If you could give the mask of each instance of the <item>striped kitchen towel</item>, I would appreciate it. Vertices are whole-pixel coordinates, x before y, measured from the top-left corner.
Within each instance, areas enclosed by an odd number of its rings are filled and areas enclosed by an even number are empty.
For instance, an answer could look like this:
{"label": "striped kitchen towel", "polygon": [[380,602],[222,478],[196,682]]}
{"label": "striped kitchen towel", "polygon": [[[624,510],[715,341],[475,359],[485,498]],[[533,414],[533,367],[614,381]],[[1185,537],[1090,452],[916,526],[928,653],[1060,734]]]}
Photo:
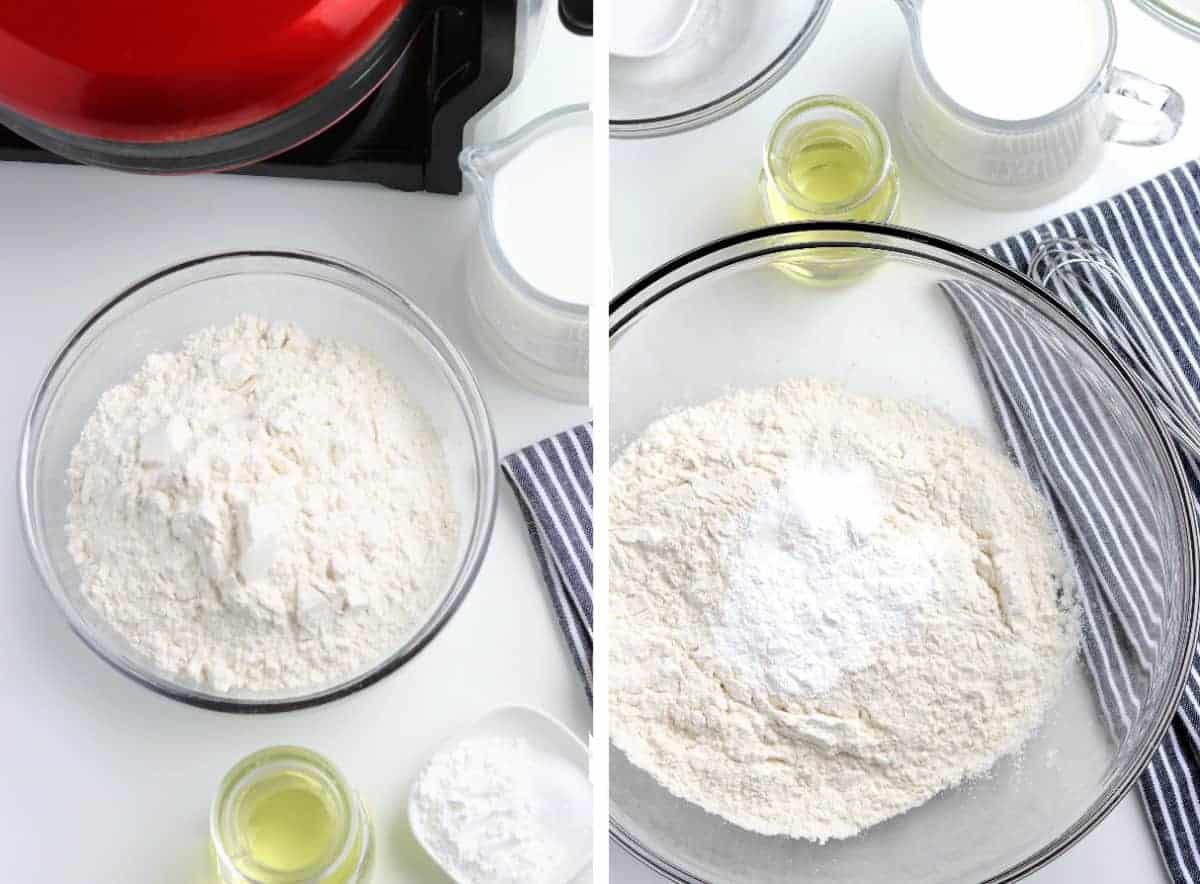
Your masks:
{"label": "striped kitchen towel", "polygon": [[[1120,740],[1137,712],[1135,698],[1148,678],[1156,652],[1164,560],[1153,526],[1152,493],[1121,445],[1122,429],[1065,362],[1070,356],[1032,336],[1000,304],[969,283],[946,286],[972,340],[980,372],[1017,461],[1052,503],[1061,529],[1078,555],[1082,611],[1089,637],[1083,650],[1115,738]],[[1132,307],[1099,287],[1086,294],[1077,287],[1055,285],[1057,295],[1087,313],[1086,297],[1105,298],[1103,315],[1136,309],[1144,326],[1157,336],[1160,364],[1154,368],[1195,407],[1200,407],[1200,164],[1191,162],[1094,206],[1071,213],[991,246],[989,254],[1027,274],[1037,243],[1056,237],[1085,237],[1112,253],[1127,272],[1139,299]],[[1200,884],[1200,666],[1194,661],[1181,705],[1139,785],[1166,866],[1174,884]],[[1194,493],[1200,493],[1200,464],[1184,455]]]}
{"label": "striped kitchen towel", "polygon": [[593,450],[592,427],[587,423],[550,437],[523,449],[505,459],[502,467],[522,509],[532,544],[560,626],[591,703],[592,697],[593,625],[593,497],[592,476]]}

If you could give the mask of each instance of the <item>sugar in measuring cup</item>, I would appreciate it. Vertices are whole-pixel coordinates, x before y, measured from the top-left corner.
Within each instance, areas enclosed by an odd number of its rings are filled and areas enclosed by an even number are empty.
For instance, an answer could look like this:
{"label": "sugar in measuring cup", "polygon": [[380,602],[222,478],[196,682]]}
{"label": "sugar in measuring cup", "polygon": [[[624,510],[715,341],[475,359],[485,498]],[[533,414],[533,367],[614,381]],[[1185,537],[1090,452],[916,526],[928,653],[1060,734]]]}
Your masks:
{"label": "sugar in measuring cup", "polygon": [[1179,129],[1185,108],[1182,97],[1173,89],[1114,66],[1118,23],[1110,0],[897,0],[909,27],[911,46],[899,76],[900,137],[914,163],[930,178],[961,199],[987,207],[1018,208],[1042,205],[1076,188],[1095,170],[1109,141],[1133,145],[1158,145],[1170,141]]}

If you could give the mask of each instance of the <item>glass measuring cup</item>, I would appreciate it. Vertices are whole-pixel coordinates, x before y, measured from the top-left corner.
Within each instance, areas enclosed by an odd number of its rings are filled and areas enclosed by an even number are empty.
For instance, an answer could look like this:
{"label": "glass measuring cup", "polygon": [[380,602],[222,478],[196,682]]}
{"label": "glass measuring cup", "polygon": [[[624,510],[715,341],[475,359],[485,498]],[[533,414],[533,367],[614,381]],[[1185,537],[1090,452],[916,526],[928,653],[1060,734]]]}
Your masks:
{"label": "glass measuring cup", "polygon": [[[591,126],[591,112],[585,104],[565,106],[548,112],[500,141],[468,148],[460,155],[460,165],[479,203],[480,220],[466,257],[466,280],[469,323],[478,342],[495,363],[528,388],[560,400],[586,403],[588,392],[588,304],[575,297],[579,292],[545,291],[535,285],[514,263],[514,257],[506,248],[496,220],[506,211],[502,201],[513,198],[497,192],[496,178],[504,167],[540,140],[562,129]],[[571,182],[563,182],[561,190],[568,208],[542,219],[539,224],[569,224]],[[591,272],[589,268],[579,273],[580,291],[590,291]],[[571,232],[589,243],[591,237]],[[573,183],[591,188],[591,181]],[[567,230],[577,231],[577,224]]]}
{"label": "glass measuring cup", "polygon": [[924,0],[897,0],[908,24],[912,44],[899,76],[900,138],[913,162],[931,179],[962,199],[987,207],[1024,208],[1047,203],[1079,186],[1097,167],[1109,141],[1130,145],[1159,145],[1170,141],[1181,127],[1184,99],[1176,90],[1114,66],[1118,24],[1111,0],[1094,0],[1107,25],[1106,48],[1098,67],[1083,91],[1065,105],[1040,116],[1019,120],[1000,120],[981,115],[955,101],[930,72],[921,35]]}

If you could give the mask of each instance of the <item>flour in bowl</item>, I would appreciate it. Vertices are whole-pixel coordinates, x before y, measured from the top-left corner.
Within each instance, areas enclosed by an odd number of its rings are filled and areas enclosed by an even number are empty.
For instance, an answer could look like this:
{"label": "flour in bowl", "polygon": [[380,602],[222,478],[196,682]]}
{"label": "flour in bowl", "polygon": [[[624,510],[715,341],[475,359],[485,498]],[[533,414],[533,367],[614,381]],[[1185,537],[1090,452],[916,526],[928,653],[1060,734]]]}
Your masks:
{"label": "flour in bowl", "polygon": [[1079,637],[1070,572],[1042,501],[1028,482],[1007,460],[968,432],[918,405],[854,395],[833,385],[806,381],[732,394],[661,418],[627,448],[612,469],[610,489],[610,717],[613,742],[670,792],[752,831],[820,841],[850,837],[990,768],[998,758],[1020,749],[1055,699]]}
{"label": "flour in bowl", "polygon": [[880,645],[904,630],[917,610],[931,600],[938,582],[938,568],[954,548],[941,532],[897,530],[885,522],[886,503],[873,473],[861,465],[854,467],[803,465],[786,475],[778,492],[767,496],[744,520],[745,537],[726,548],[723,565],[729,585],[713,623],[713,637],[721,654],[744,675],[783,695],[816,697],[831,690],[844,674],[869,667]]}
{"label": "flour in bowl", "polygon": [[103,393],[70,458],[67,534],[85,598],[135,652],[174,676],[218,692],[299,690],[322,687],[383,659],[420,626],[442,588],[454,556],[458,522],[441,442],[428,416],[377,357],[343,340],[309,338],[294,325],[242,316],[228,326],[203,330],[187,339],[179,352],[150,354],[130,380]]}

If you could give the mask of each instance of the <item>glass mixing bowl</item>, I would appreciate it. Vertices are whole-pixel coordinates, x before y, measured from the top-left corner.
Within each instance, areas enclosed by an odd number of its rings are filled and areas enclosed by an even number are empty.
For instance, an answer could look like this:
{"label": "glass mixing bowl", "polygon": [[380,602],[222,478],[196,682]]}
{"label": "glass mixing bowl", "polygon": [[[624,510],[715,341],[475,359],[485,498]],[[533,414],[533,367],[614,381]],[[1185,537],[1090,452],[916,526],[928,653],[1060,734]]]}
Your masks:
{"label": "glass mixing bowl", "polygon": [[[1158,546],[1147,641],[1139,648],[1144,664],[1133,660],[1135,650],[1084,624],[1084,643],[1128,670],[1132,700],[1125,723],[1111,725],[1083,655],[1070,667],[1061,696],[1019,756],[1001,759],[988,775],[942,793],[924,805],[847,840],[823,844],[752,834],[671,795],[616,748],[610,748],[610,830],[613,841],[672,882],[739,882],[821,881],[827,884],[954,884],[1013,881],[1050,862],[1096,825],[1123,797],[1145,769],[1179,702],[1197,637],[1197,525],[1178,455],[1153,407],[1133,376],[1093,334],[1028,279],[968,248],[918,232],[869,224],[816,223],[786,225],[732,236],[679,257],[640,280],[611,302],[611,458],[665,411],[710,400],[728,389],[770,385],[792,377],[817,377],[839,383],[855,392],[918,401],[977,431],[1000,450],[1008,451],[965,327],[949,298],[965,290],[1052,354],[1071,384],[1094,395],[1127,469],[1148,493],[1147,542]],[[877,267],[839,289],[798,284],[776,266],[812,251],[870,253]],[[1088,551],[1068,541],[1074,561],[1086,561]]]}
{"label": "glass mixing bowl", "polygon": [[1195,39],[1200,39],[1200,0],[1133,0],[1141,7],[1178,31]]}
{"label": "glass mixing bowl", "polygon": [[609,57],[610,108],[610,135],[629,138],[664,135],[699,127],[733,113],[762,95],[791,69],[810,46],[830,9],[832,0],[794,0],[785,4],[764,0],[700,0],[678,40],[664,53],[648,58]]}
{"label": "glass mixing bowl", "polygon": [[[479,571],[491,534],[496,509],[498,456],[489,414],[467,361],[422,311],[387,283],[359,269],[316,255],[265,251],[214,255],[176,265],[138,282],[97,310],[72,334],[48,368],[34,396],[20,441],[18,490],[25,537],[36,568],[75,632],[107,663],[152,690],[190,704],[228,712],[282,711],[320,704],[360,690],[395,671],[430,642],[459,607]],[[216,693],[160,670],[132,650],[127,641],[100,618],[80,592],[79,577],[67,547],[65,515],[69,499],[66,473],[72,451],[102,392],[128,379],[150,353],[177,349],[186,336],[214,324],[224,324],[245,313],[293,322],[311,335],[344,338],[374,353],[402,382],[415,401],[426,410],[441,438],[460,520],[455,556],[441,591],[411,635],[385,658],[337,683],[289,693]]]}
{"label": "glass mixing bowl", "polygon": [[[451,43],[475,38],[459,32],[454,4],[411,0],[275,0],[254,4],[223,0],[202,6],[148,1],[61,0],[48,5],[10,4],[0,8],[0,123],[28,140],[76,162],[146,173],[182,173],[231,170],[272,157],[324,132],[361,104],[398,68],[432,64],[414,40],[436,29],[440,40]],[[546,0],[519,0],[514,6],[514,29],[509,47],[488,45],[483,52],[513,53],[512,75],[498,99],[518,86],[540,39]],[[400,119],[423,119],[426,108],[403,106]],[[417,69],[418,78],[434,75]]]}

